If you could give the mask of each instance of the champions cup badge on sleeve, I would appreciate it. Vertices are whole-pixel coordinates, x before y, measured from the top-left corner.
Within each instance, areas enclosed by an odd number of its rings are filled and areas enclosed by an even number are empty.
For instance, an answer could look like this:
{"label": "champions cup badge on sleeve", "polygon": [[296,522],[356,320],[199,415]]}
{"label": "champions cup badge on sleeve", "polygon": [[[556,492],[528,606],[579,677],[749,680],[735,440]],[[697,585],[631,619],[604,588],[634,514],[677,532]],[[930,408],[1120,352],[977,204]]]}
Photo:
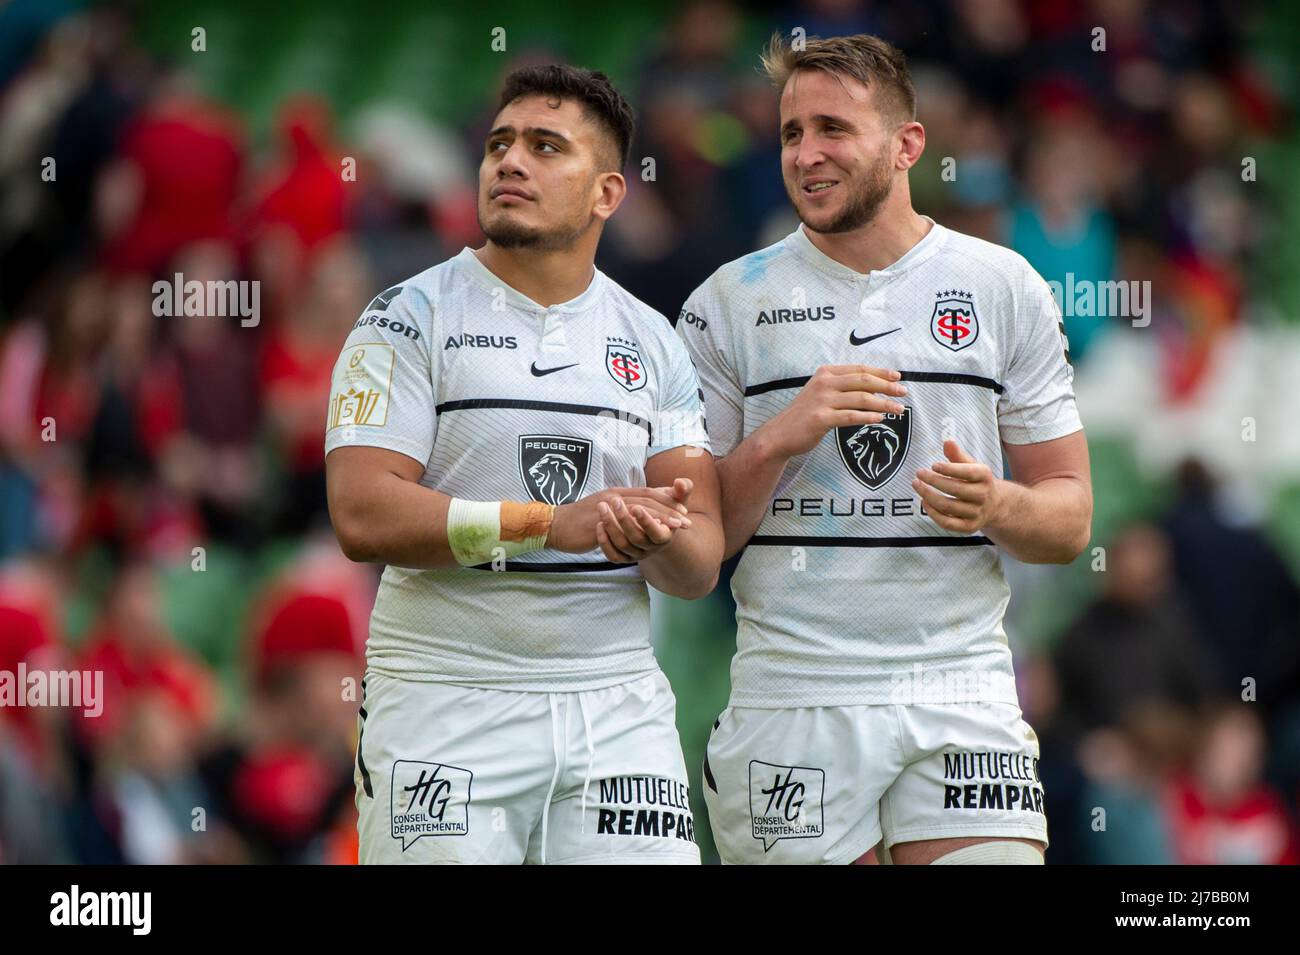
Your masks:
{"label": "champions cup badge on sleeve", "polygon": [[386,426],[394,360],[393,346],[380,343],[367,343],[356,347],[346,353],[346,360],[340,360],[334,370],[328,425],[328,430],[351,425]]}

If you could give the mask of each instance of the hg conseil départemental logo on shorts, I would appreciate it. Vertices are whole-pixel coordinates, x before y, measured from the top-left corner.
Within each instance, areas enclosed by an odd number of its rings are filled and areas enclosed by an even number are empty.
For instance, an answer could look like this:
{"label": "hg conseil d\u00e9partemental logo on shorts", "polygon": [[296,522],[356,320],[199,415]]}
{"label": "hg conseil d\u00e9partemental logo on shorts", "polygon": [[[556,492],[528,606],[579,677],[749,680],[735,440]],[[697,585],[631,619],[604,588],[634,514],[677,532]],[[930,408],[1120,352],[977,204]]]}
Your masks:
{"label": "hg conseil d\u00e9partemental logo on shorts", "polygon": [[819,768],[781,765],[753,760],[749,763],[750,785],[750,803],[753,838],[763,841],[765,853],[782,839],[817,838],[824,832],[823,802],[825,783],[825,771]]}

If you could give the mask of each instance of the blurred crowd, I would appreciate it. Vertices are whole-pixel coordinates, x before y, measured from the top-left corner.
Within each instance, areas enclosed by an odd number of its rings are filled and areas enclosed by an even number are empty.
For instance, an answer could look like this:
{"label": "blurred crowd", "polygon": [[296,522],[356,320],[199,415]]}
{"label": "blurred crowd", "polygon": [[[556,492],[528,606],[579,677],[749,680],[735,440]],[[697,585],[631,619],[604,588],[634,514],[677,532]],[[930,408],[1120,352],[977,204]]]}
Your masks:
{"label": "blurred crowd", "polygon": [[1129,523],[1111,537],[1095,560],[1104,564],[1100,594],[1046,652],[1021,659],[1021,703],[1027,719],[1040,736],[1041,770],[1053,842],[1052,861],[1119,864],[1300,863],[1296,810],[1300,791],[1300,589],[1279,554],[1259,530],[1239,522],[1202,464],[1189,460],[1179,468],[1172,505],[1154,520]]}
{"label": "blurred crowd", "polygon": [[[16,0],[0,8],[0,672],[35,667],[103,671],[106,709],[94,719],[56,708],[0,708],[0,862],[345,862],[356,858],[351,764],[366,625],[378,569],[348,564],[332,541],[325,504],[322,445],[329,376],[343,338],[373,294],[479,241],[474,176],[496,91],[485,87],[477,115],[466,123],[378,99],[342,115],[312,89],[283,99],[269,130],[257,130],[187,70],[185,45],[162,57],[141,45],[134,7],[108,3],[91,8]],[[1161,394],[1174,403],[1199,388],[1217,343],[1250,315],[1249,275],[1271,228],[1265,203],[1241,173],[1242,144],[1290,135],[1290,105],[1250,54],[1238,5],[1225,2],[941,0],[902,4],[825,0],[755,8],[724,0],[665,4],[658,32],[614,78],[633,100],[639,123],[627,199],[602,242],[599,267],[668,317],[719,264],[780,238],[795,226],[779,177],[776,99],[755,67],[760,43],[773,29],[819,35],[876,32],[909,54],[929,144],[911,182],[916,206],[950,227],[1016,248],[1049,280],[1148,279],[1156,291],[1149,330],[1162,345]],[[1025,713],[1041,734],[1055,861],[1293,862],[1300,779],[1300,605],[1293,572],[1264,535],[1225,512],[1210,474],[1188,461],[1168,507],[1112,536],[1095,601],[1045,649],[1020,661]],[[159,316],[153,282],[187,280],[259,282],[258,319]],[[1103,336],[1139,333],[1126,322],[1066,313],[1072,356],[1081,377]],[[537,42],[500,57],[499,77],[520,64],[569,57],[558,41]]]}

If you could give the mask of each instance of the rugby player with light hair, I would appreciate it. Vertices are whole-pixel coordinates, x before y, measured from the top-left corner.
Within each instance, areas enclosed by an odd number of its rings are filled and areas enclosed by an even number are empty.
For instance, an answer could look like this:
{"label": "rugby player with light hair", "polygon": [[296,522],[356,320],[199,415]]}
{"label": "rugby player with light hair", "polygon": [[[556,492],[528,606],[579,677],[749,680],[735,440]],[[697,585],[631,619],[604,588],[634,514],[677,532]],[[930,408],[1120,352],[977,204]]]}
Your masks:
{"label": "rugby player with light hair", "polygon": [[1009,596],[999,555],[1033,563],[1069,563],[1089,541],[1092,504],[1087,445],[1076,408],[1062,318],[1045,281],[1016,252],[945,228],[912,208],[908,177],[926,144],[903,54],[873,35],[810,39],[796,50],[776,36],[762,61],[779,94],[781,174],[801,225],[781,242],[720,267],[686,302],[676,325],[699,370],[722,491],[727,556],[745,549],[733,580],[739,624],[730,703],[715,725],[706,751],[704,793],[717,846],[727,863],[874,861],[901,863],[1041,863],[1048,839],[1035,733],[1021,717],[1003,619]]}

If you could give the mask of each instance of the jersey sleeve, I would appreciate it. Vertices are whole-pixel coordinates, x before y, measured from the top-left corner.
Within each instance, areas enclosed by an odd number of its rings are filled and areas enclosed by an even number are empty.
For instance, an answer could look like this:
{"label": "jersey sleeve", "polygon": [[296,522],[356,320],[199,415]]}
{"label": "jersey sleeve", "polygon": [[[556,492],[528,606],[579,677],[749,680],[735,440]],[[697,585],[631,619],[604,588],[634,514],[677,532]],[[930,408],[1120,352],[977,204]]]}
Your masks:
{"label": "jersey sleeve", "polygon": [[702,394],[697,374],[687,350],[676,337],[669,335],[664,338],[667,348],[667,380],[661,392],[661,400],[653,426],[654,435],[646,457],[675,448],[688,445],[711,451],[708,434],[706,430]]}
{"label": "jersey sleeve", "polygon": [[1024,280],[1015,315],[1015,339],[1010,360],[1003,377],[1004,391],[998,402],[999,437],[1007,444],[1032,444],[1056,439],[1080,430],[1082,425],[1076,406],[1073,388],[1073,368],[1070,361],[1062,316],[1046,282],[1026,264]]}
{"label": "jersey sleeve", "polygon": [[431,308],[418,292],[408,287],[384,303],[392,289],[372,301],[348,337],[333,369],[325,438],[325,453],[343,446],[369,446],[394,450],[426,465],[432,452],[437,426],[434,355],[431,343]]}
{"label": "jersey sleeve", "polygon": [[707,430],[714,454],[719,457],[729,454],[743,439],[743,405],[744,389],[735,368],[734,355],[726,344],[727,340],[720,299],[716,291],[716,279],[710,279],[692,294],[680,312],[676,328],[677,333],[684,343],[699,376]]}

